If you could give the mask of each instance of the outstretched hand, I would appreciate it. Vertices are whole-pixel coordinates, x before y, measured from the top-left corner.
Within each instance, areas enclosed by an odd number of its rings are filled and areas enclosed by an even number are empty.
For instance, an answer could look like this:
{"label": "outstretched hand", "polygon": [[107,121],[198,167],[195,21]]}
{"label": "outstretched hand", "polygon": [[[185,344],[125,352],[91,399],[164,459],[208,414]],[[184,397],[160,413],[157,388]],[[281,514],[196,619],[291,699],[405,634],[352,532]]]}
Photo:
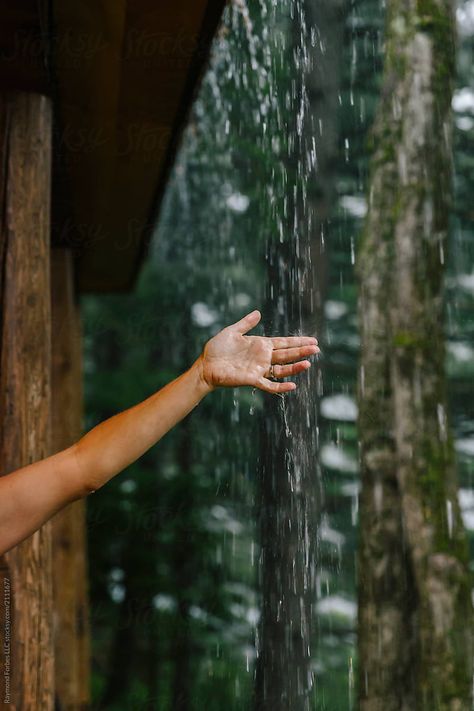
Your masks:
{"label": "outstretched hand", "polygon": [[209,388],[224,387],[251,386],[270,393],[282,393],[294,390],[297,385],[293,382],[275,382],[272,378],[284,378],[296,375],[308,369],[312,363],[303,358],[319,352],[316,339],[311,337],[270,337],[250,336],[244,335],[257,325],[262,317],[259,311],[253,311],[238,322],[222,330],[207,343],[200,358],[201,376]]}

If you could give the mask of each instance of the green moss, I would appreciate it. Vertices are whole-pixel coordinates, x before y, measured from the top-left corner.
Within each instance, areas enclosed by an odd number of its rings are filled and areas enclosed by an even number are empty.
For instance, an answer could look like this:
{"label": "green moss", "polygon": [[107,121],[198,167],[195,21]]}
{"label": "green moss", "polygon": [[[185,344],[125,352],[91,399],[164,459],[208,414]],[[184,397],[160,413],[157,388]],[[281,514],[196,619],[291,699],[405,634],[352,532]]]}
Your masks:
{"label": "green moss", "polygon": [[399,331],[393,335],[393,345],[397,347],[401,347],[411,349],[419,348],[425,344],[425,339],[419,336],[419,334],[408,331]]}
{"label": "green moss", "polygon": [[[420,460],[420,470],[417,476],[417,480],[420,486],[424,510],[427,521],[432,525],[435,535],[435,550],[449,553],[467,565],[469,554],[466,538],[463,533],[463,527],[460,520],[454,520],[453,534],[449,531],[447,508],[449,470],[454,466],[453,457],[453,437],[449,433],[447,442],[441,442],[434,433],[430,436],[426,435],[421,445],[422,456]],[[457,507],[453,507],[453,516],[457,510]]]}
{"label": "green moss", "polygon": [[417,12],[416,29],[429,35],[433,42],[434,69],[433,82],[433,87],[438,103],[450,102],[452,84],[455,73],[455,26],[453,14],[447,6],[432,0],[417,0]]}

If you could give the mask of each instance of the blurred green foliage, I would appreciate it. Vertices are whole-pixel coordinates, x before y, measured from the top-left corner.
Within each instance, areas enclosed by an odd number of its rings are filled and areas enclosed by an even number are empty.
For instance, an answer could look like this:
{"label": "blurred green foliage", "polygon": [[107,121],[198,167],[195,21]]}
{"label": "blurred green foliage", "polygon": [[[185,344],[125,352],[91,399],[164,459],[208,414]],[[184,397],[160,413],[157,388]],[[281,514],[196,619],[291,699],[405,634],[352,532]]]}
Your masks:
{"label": "blurred green foliage", "polygon": [[[147,454],[87,501],[93,650],[93,690],[95,707],[115,711],[138,709],[213,711],[251,709],[258,612],[258,547],[256,539],[255,482],[258,465],[261,394],[245,390],[216,392]],[[288,1],[271,17],[278,23],[268,26],[269,0],[248,2],[248,17],[237,5],[228,9],[167,192],[155,239],[133,294],[84,297],[86,429],[149,396],[189,366],[211,334],[262,303],[266,275],[265,248],[269,234],[278,233],[287,176],[280,170],[292,117],[275,113],[275,91],[286,91],[294,68],[285,58],[291,30]],[[342,395],[354,401],[358,346],[354,254],[363,217],[369,152],[368,132],[376,105],[382,69],[383,0],[346,0],[339,15],[344,26],[343,73],[337,105],[338,147],[335,171],[335,202],[325,231],[331,258],[324,333],[318,334],[323,348],[323,396],[330,406],[332,396]],[[345,711],[354,708],[355,624],[355,573],[358,439],[354,422],[323,409],[320,426],[324,489],[324,509],[318,599],[335,602],[318,613],[314,710]],[[474,399],[471,395],[474,280],[459,277],[473,258],[472,141],[474,130],[456,129],[456,200],[447,287],[449,350],[451,408],[456,435],[467,443],[474,434]],[[473,83],[473,33],[460,39],[458,90]],[[465,444],[459,460],[463,487],[472,487],[474,449]]]}

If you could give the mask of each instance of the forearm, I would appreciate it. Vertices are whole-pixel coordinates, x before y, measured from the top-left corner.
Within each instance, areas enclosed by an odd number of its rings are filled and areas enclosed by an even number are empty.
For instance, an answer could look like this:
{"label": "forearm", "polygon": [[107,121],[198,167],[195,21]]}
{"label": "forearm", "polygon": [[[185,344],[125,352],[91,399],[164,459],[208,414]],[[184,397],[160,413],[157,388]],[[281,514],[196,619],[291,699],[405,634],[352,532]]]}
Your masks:
{"label": "forearm", "polygon": [[114,476],[135,461],[193,409],[210,390],[202,378],[201,362],[199,358],[186,372],[147,399],[99,424],[83,436],[74,446],[81,478],[87,491],[94,491],[102,486]]}
{"label": "forearm", "polygon": [[67,504],[96,490],[137,459],[191,411],[209,391],[217,387],[238,387],[244,385],[258,388],[271,393],[288,392],[296,387],[295,383],[270,381],[267,376],[282,379],[301,372],[310,366],[309,361],[294,362],[318,351],[316,339],[308,337],[268,338],[243,335],[257,324],[260,318],[259,311],[254,311],[236,323],[224,329],[208,342],[202,354],[192,366],[178,378],[144,401],[96,426],[70,447],[46,458],[0,477],[0,555],[36,530],[53,515]]}
{"label": "forearm", "polygon": [[200,359],[189,370],[143,402],[99,424],[86,434],[72,446],[55,454],[0,477],[0,555],[31,534],[68,503],[80,498],[97,489],[139,457],[191,411],[210,390],[201,377]]}

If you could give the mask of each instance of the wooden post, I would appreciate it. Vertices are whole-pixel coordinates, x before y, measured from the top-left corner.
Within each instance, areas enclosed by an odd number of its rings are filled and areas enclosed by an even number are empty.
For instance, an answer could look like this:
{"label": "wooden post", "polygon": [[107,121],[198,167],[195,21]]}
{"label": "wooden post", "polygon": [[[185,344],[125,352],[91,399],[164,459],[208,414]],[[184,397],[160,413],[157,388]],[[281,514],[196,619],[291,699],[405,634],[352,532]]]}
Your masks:
{"label": "wooden post", "polygon": [[[75,711],[86,708],[89,702],[89,637],[86,544],[85,527],[85,501],[81,500],[73,503],[53,518],[53,582],[56,697],[62,710]],[[82,365],[81,358],[82,338],[79,306],[75,303],[73,258],[70,249],[60,248],[51,251],[52,362],[52,451],[59,451],[69,446],[82,435]]]}
{"label": "wooden post", "polygon": [[[0,356],[0,475],[50,455],[50,374],[51,370],[50,303],[50,247],[51,121],[51,104],[49,98],[33,93],[0,93],[0,311],[1,315]],[[0,608],[0,708],[12,711],[50,711],[54,702],[54,677],[52,621],[51,525],[47,523],[37,532],[0,558],[0,585],[2,597]]]}

